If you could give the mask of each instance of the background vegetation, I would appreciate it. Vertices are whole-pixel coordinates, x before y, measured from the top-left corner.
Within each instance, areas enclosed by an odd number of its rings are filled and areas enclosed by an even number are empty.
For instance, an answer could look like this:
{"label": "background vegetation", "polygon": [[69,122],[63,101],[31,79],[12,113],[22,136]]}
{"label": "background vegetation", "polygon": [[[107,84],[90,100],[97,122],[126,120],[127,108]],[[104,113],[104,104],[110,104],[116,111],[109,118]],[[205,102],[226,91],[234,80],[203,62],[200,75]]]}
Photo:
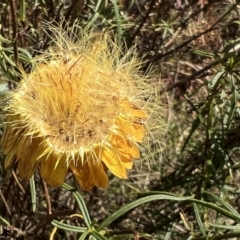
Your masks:
{"label": "background vegetation", "polygon": [[22,66],[27,72],[32,70],[31,60],[35,55],[47,50],[51,44],[51,40],[42,27],[43,21],[66,22],[71,25],[77,20],[82,28],[89,28],[93,27],[99,31],[113,30],[120,44],[125,43],[126,47],[137,46],[139,57],[144,58],[143,71],[151,67],[156,73],[156,81],[163,81],[165,85],[164,98],[169,110],[166,117],[168,133],[162,140],[162,149],[157,148],[152,144],[154,161],[148,167],[148,161],[135,161],[135,169],[129,173],[129,180],[119,180],[111,175],[109,187],[105,190],[95,189],[91,192],[76,191],[69,185],[77,187],[70,175],[67,181],[68,185],[56,189],[49,188],[37,174],[28,183],[21,180],[14,169],[6,171],[3,167],[4,155],[0,164],[0,239],[136,239],[187,239],[191,240],[218,239],[240,239],[240,197],[239,193],[240,165],[240,53],[240,0],[234,0],[94,0],[0,0],[0,59],[1,89],[5,92],[5,81],[11,89],[19,79],[18,66]]}

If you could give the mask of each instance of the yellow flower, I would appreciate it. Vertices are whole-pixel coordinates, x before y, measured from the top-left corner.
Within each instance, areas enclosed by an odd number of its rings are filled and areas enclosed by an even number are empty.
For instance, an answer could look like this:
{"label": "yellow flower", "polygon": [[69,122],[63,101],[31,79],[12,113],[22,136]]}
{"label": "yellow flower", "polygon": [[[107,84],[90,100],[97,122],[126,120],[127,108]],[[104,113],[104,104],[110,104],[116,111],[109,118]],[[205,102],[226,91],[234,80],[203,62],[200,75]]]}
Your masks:
{"label": "yellow flower", "polygon": [[122,57],[121,49],[111,40],[108,34],[96,34],[90,33],[87,37],[82,35],[79,41],[69,30],[65,32],[61,29],[52,28],[53,39],[56,43],[53,49],[48,53],[35,60],[36,68],[29,74],[23,72],[21,81],[16,89],[9,94],[6,107],[7,121],[2,141],[2,148],[6,155],[5,168],[9,167],[16,161],[19,174],[23,179],[29,179],[38,168],[41,176],[51,186],[61,186],[64,182],[68,171],[72,171],[82,188],[89,191],[93,186],[105,188],[108,184],[107,169],[120,178],[127,178],[127,169],[132,169],[133,159],[140,157],[139,144],[151,136],[151,124],[163,123],[161,117],[153,118],[154,112],[159,110],[160,103],[156,103],[154,88],[147,77],[139,73],[140,62],[136,57],[134,51],[130,50]]}

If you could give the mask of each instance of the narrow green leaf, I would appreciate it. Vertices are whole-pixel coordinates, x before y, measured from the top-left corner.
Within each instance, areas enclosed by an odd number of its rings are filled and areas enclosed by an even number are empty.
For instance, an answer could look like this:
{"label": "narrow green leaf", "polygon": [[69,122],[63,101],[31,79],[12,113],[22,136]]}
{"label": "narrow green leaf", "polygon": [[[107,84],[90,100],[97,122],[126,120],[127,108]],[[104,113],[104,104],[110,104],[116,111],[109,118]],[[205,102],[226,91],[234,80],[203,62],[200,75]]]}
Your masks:
{"label": "narrow green leaf", "polygon": [[201,56],[209,58],[214,58],[215,55],[210,52],[201,51],[199,50],[194,49],[189,51],[192,53],[200,56]]}
{"label": "narrow green leaf", "polygon": [[80,194],[77,190],[70,186],[65,183],[63,184],[63,188],[71,192],[76,200],[80,209],[81,212],[83,216],[83,219],[87,227],[89,228],[91,224],[91,220],[87,209],[85,204],[84,200]]}
{"label": "narrow green leaf", "polygon": [[33,175],[29,180],[30,187],[31,197],[32,207],[32,211],[35,212],[36,210],[36,191],[34,177]]}
{"label": "narrow green leaf", "polygon": [[203,223],[202,222],[201,217],[199,213],[199,211],[197,205],[198,204],[193,203],[193,207],[197,222],[200,230],[203,236],[206,236],[206,234]]}
{"label": "narrow green leaf", "polygon": [[121,26],[122,26],[120,18],[119,10],[118,5],[116,1],[117,0],[111,0],[112,4],[114,5],[114,9],[117,22],[117,26],[118,38],[118,46],[121,46],[121,42],[122,30]]}
{"label": "narrow green leaf", "polygon": [[4,58],[8,63],[14,67],[16,67],[16,65],[14,61],[6,55],[4,51],[3,50],[2,54]]}
{"label": "narrow green leaf", "polygon": [[19,52],[19,57],[20,55],[21,59],[27,62],[30,62],[32,59],[32,55],[29,53],[30,52],[25,49],[20,47],[18,48]]}
{"label": "narrow green leaf", "polygon": [[11,224],[0,215],[0,221],[1,221],[7,225],[9,225]]}
{"label": "narrow green leaf", "polygon": [[203,123],[203,118],[207,113],[206,109],[207,105],[198,116],[193,122],[191,128],[191,129],[182,147],[181,152],[183,152],[193,134],[200,124],[202,121]]}
{"label": "narrow green leaf", "polygon": [[25,13],[26,15],[25,10],[26,10],[25,7],[25,0],[21,0],[20,3],[20,20],[23,22],[25,22]]}
{"label": "narrow green leaf", "polygon": [[88,229],[84,227],[79,227],[75,226],[60,222],[56,220],[54,220],[50,223],[54,226],[60,229],[67,230],[65,231],[77,232],[81,233],[82,231],[82,233],[86,231]]}
{"label": "narrow green leaf", "polygon": [[194,197],[180,197],[172,195],[158,194],[154,195],[153,195],[141,198],[135,201],[134,201],[118,210],[111,215],[101,223],[99,227],[98,226],[97,231],[99,231],[103,229],[119,217],[132,209],[138,206],[151,201],[160,200],[169,200],[180,201],[184,201],[192,199]]}
{"label": "narrow green leaf", "polygon": [[85,28],[86,31],[90,29],[93,25],[94,23],[98,18],[100,14],[97,12],[96,12],[92,18],[88,21],[88,23]]}
{"label": "narrow green leaf", "polygon": [[238,222],[240,222],[240,217],[232,214],[232,213],[212,203],[207,202],[200,200],[194,199],[190,199],[189,202],[194,203],[196,203],[206,207],[208,207],[225,216]]}
{"label": "narrow green leaf", "polygon": [[[110,237],[109,240],[123,240],[123,239],[127,240],[134,239],[135,235],[133,234],[118,234],[120,235]],[[152,236],[150,234],[144,233],[140,233],[138,234],[140,239],[143,238],[151,238],[152,240]]]}
{"label": "narrow green leaf", "polygon": [[108,240],[108,239],[95,230],[94,230],[90,233],[98,240]]}
{"label": "narrow green leaf", "polygon": [[234,239],[238,239],[239,236],[240,238],[240,232],[232,232],[234,233],[223,234],[223,235],[221,234],[212,236],[207,238],[205,237],[192,237],[191,240],[223,240],[223,239],[227,240]]}
{"label": "narrow green leaf", "polygon": [[0,44],[2,42],[7,44],[11,44],[12,42],[12,41],[5,38],[0,34]]}
{"label": "narrow green leaf", "polygon": [[[2,68],[5,72],[8,70],[5,60],[1,57],[0,58],[0,64]],[[1,53],[0,52],[0,54],[1,54]]]}
{"label": "narrow green leaf", "polygon": [[80,236],[79,240],[83,240],[88,236],[89,232],[87,231],[86,231]]}
{"label": "narrow green leaf", "polygon": [[214,89],[218,86],[220,80],[225,73],[225,69],[222,70],[216,74],[214,78],[213,77],[212,81],[210,81],[208,85],[209,89],[213,90]]}
{"label": "narrow green leaf", "polygon": [[203,193],[208,196],[209,196],[216,201],[222,205],[227,209],[232,212],[232,213],[240,218],[240,216],[238,212],[230,205],[224,201],[222,199],[211,193],[206,191],[203,192]]}
{"label": "narrow green leaf", "polygon": [[223,229],[234,230],[238,231],[240,229],[240,225],[232,226],[228,225],[224,225],[216,224],[209,223],[209,225],[215,228]]}

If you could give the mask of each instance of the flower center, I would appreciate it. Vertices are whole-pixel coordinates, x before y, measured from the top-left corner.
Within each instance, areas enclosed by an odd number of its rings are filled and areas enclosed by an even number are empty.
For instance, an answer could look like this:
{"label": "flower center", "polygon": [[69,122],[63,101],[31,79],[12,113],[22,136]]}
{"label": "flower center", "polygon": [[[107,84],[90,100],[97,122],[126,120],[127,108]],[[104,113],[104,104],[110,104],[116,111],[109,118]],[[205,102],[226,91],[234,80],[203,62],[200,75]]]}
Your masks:
{"label": "flower center", "polygon": [[109,73],[105,72],[93,61],[89,62],[89,58],[82,62],[78,61],[66,63],[62,61],[53,61],[46,65],[40,65],[38,69],[30,75],[28,81],[24,83],[26,87],[28,97],[31,101],[31,105],[28,117],[31,121],[31,126],[36,132],[38,131],[40,136],[44,138],[50,147],[57,151],[63,152],[72,151],[76,151],[80,148],[90,149],[95,144],[105,142],[108,138],[110,129],[114,125],[114,121],[121,111],[120,103],[122,98],[121,93],[123,82],[118,75],[114,76]]}

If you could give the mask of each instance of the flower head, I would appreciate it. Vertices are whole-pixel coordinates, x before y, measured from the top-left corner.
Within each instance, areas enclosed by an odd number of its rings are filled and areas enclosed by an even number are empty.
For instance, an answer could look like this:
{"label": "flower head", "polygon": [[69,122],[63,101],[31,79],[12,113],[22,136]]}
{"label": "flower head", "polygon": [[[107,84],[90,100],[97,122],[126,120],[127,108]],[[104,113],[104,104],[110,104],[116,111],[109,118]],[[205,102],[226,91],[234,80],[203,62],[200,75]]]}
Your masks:
{"label": "flower head", "polygon": [[51,186],[60,186],[64,183],[67,172],[72,171],[82,188],[87,191],[94,186],[106,187],[108,183],[106,169],[110,170],[113,174],[121,178],[127,178],[127,170],[132,168],[133,160],[140,157],[139,145],[151,135],[151,124],[163,123],[161,118],[152,118],[159,108],[160,103],[156,103],[154,88],[147,77],[139,73],[140,62],[135,55],[134,50],[130,50],[123,56],[120,48],[112,41],[108,34],[97,34],[91,33],[86,37],[83,33],[80,39],[66,31],[52,27],[53,39],[56,43],[49,53],[42,54],[39,58],[35,59],[36,67],[30,74],[22,72],[22,79],[17,88],[9,94],[8,103],[6,108],[7,122],[2,141],[3,150],[6,155],[5,169],[17,161],[19,175],[24,179],[29,179],[38,167],[42,178]]}

